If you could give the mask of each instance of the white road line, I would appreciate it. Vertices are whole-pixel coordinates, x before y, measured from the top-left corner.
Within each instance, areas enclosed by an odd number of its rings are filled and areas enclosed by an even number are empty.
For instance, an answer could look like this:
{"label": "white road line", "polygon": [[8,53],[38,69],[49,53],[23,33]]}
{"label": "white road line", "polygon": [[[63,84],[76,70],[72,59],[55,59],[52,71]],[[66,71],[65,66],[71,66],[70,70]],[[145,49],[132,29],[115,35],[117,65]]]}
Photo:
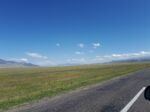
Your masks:
{"label": "white road line", "polygon": [[147,87],[143,87],[132,100],[119,112],[127,112],[136,101],[144,91],[146,88]]}

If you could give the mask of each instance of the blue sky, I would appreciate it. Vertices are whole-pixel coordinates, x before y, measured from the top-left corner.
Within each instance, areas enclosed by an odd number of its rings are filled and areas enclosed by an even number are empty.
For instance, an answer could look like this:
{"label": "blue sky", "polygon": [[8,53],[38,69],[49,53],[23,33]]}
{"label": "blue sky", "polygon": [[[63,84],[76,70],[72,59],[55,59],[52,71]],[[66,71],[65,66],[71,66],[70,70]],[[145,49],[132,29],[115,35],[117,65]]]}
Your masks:
{"label": "blue sky", "polygon": [[5,59],[30,62],[37,64],[44,65],[54,65],[66,63],[87,63],[102,62],[114,59],[130,58],[134,57],[143,56],[148,56],[150,53],[150,48],[149,44],[150,40],[150,6],[149,8],[150,0],[1,0],[0,3],[0,58]]}

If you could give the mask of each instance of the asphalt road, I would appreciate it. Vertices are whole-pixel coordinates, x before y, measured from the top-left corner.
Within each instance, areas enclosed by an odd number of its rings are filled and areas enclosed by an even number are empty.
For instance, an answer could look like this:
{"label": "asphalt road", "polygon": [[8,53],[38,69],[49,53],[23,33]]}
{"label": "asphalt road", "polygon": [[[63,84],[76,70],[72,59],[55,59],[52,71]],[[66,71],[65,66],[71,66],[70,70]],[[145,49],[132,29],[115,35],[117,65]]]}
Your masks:
{"label": "asphalt road", "polygon": [[[129,75],[111,80],[106,82],[102,84],[98,84],[94,86],[83,89],[77,90],[73,92],[50,99],[45,99],[37,103],[24,106],[21,107],[10,111],[8,112],[120,112],[136,95],[142,88],[148,85],[150,85],[150,69],[144,69],[146,70],[139,71]],[[140,96],[127,112],[150,112],[150,102],[149,102],[144,99],[143,92]]]}

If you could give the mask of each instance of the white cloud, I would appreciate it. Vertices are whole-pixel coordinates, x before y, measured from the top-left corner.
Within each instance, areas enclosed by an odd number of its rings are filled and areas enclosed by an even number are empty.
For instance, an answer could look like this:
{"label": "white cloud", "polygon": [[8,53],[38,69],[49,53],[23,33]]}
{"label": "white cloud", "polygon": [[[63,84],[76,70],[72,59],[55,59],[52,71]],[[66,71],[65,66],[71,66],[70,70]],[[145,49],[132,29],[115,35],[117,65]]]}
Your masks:
{"label": "white cloud", "polygon": [[81,43],[77,45],[81,48],[84,48],[86,46],[82,43]]}
{"label": "white cloud", "polygon": [[75,54],[80,55],[84,54],[84,52],[76,51]]}
{"label": "white cloud", "polygon": [[56,46],[59,47],[60,47],[60,43],[56,43]]}
{"label": "white cloud", "polygon": [[100,57],[92,58],[85,58],[81,57],[83,58],[78,58],[68,59],[67,62],[71,64],[90,64],[97,63],[101,63],[105,61],[104,59]]}
{"label": "white cloud", "polygon": [[52,61],[46,56],[38,53],[29,52],[25,54],[28,56],[28,60],[33,63],[37,65],[44,66],[57,66],[55,65],[57,64]]}
{"label": "white cloud", "polygon": [[[67,60],[62,62],[62,63],[66,63],[67,62],[71,64],[85,64],[100,63],[109,62],[113,60],[119,60],[128,59],[141,58],[146,57],[150,57],[150,52],[148,51],[139,51],[141,52],[127,53],[115,53],[107,55],[98,55],[94,57],[89,57],[75,58],[71,58]],[[56,66],[60,64],[60,63],[55,61],[55,62],[50,59],[46,56],[38,53],[29,52],[25,54],[29,57],[25,58],[20,58],[18,59],[14,58],[10,60],[12,60],[20,62],[28,62],[43,66]],[[84,52],[76,51],[75,54],[83,56]]]}
{"label": "white cloud", "polygon": [[74,58],[70,59],[67,59],[68,64],[69,63],[76,64],[85,64],[87,62],[85,58]]}
{"label": "white cloud", "polygon": [[40,54],[38,53],[29,52],[27,53],[26,54],[26,55],[32,58],[39,59],[48,59],[48,57]]}
{"label": "white cloud", "polygon": [[112,57],[121,57],[123,55],[119,54],[112,54]]}
{"label": "white cloud", "polygon": [[36,63],[37,65],[44,66],[56,66],[57,64],[48,59],[47,60],[43,60],[41,62],[41,60],[33,62]]}
{"label": "white cloud", "polygon": [[21,58],[20,61],[24,62],[28,62],[28,59],[26,58]]}
{"label": "white cloud", "polygon": [[105,61],[103,57],[99,56],[96,56],[96,58],[91,59],[91,63],[101,63]]}
{"label": "white cloud", "polygon": [[100,58],[101,59],[102,59],[107,62],[110,61],[115,60],[119,60],[130,59],[139,58],[150,57],[150,52],[143,51],[139,51],[141,52],[129,53],[115,54],[100,56],[96,56],[96,59]]}
{"label": "white cloud", "polygon": [[18,62],[25,62],[26,63],[30,61],[26,58],[12,58],[7,60],[10,60]]}
{"label": "white cloud", "polygon": [[116,53],[108,55],[104,55],[100,56],[98,55],[93,58],[92,57],[90,58],[86,57],[88,58],[82,58],[68,59],[67,62],[74,64],[85,64],[100,63],[109,62],[115,60],[131,59],[138,58],[150,57],[150,52],[142,51],[138,52],[132,53],[126,53],[118,54]]}
{"label": "white cloud", "polygon": [[150,55],[150,52],[142,51],[139,53],[145,55]]}
{"label": "white cloud", "polygon": [[92,44],[94,49],[95,49],[101,46],[101,44],[99,43],[94,43]]}
{"label": "white cloud", "polygon": [[150,56],[150,52],[143,51],[139,51],[141,52],[131,53],[117,54],[112,54],[111,57],[114,58],[124,58],[122,59],[131,58],[136,58],[141,57]]}
{"label": "white cloud", "polygon": [[141,52],[128,53],[116,54],[118,53],[109,55],[98,56],[98,54],[95,58],[91,59],[90,58],[91,63],[100,63],[107,62],[115,60],[118,60],[131,59],[139,58],[150,57],[150,52],[144,51],[139,51]]}

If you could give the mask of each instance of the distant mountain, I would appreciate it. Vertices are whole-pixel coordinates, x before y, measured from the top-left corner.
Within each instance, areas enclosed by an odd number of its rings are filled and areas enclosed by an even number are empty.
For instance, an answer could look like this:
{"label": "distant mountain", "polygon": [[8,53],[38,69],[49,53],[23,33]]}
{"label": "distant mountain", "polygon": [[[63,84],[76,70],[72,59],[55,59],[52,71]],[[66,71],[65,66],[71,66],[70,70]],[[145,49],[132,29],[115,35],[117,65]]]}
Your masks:
{"label": "distant mountain", "polygon": [[83,64],[75,63],[65,63],[63,64],[59,64],[56,66],[74,66],[81,65]]}
{"label": "distant mountain", "polygon": [[23,62],[9,61],[1,59],[0,60],[0,68],[9,67],[36,67],[38,66],[30,63]]}
{"label": "distant mountain", "polygon": [[144,58],[138,58],[128,59],[120,60],[116,60],[109,63],[128,63],[141,62],[150,62],[150,57],[142,57]]}

